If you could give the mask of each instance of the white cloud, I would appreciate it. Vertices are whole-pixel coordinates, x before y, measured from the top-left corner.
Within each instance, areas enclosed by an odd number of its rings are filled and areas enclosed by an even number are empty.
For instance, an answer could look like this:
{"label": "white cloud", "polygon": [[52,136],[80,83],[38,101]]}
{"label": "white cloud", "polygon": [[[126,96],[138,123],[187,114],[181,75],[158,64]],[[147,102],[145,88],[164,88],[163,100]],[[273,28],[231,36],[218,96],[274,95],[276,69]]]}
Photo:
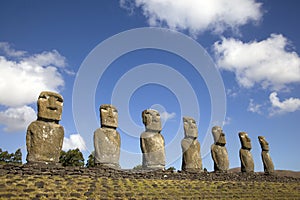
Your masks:
{"label": "white cloud", "polygon": [[272,116],[278,114],[282,114],[290,112],[294,112],[298,110],[300,110],[300,99],[298,98],[292,98],[286,99],[282,101],[279,99],[276,92],[272,92],[269,97],[269,99],[272,105],[272,110],[271,108],[270,116]]}
{"label": "white cloud", "polygon": [[35,54],[29,57],[24,59],[24,61],[30,65],[36,66],[34,65],[41,66],[51,66],[53,65],[59,67],[65,67],[66,65],[66,58],[58,53],[58,51],[54,50],[50,51],[45,51],[41,53],[37,54]]}
{"label": "white cloud", "polygon": [[269,88],[278,91],[282,89],[287,89],[287,84],[300,82],[300,58],[296,52],[286,50],[289,46],[289,41],[283,35],[271,34],[271,36],[265,40],[259,41],[253,41],[248,43],[244,43],[239,40],[231,38],[227,39],[223,38],[221,42],[217,42],[214,44],[214,48],[219,67],[224,70],[231,71],[235,73],[239,85],[246,88],[250,88],[257,84],[259,84],[263,89]]}
{"label": "white cloud", "polygon": [[226,92],[227,96],[234,98],[238,95],[238,91],[237,93],[236,89],[227,89]]}
{"label": "white cloud", "polygon": [[231,124],[232,120],[232,118],[227,116],[226,116],[224,120],[222,121],[214,121],[212,122],[212,126],[225,126]]}
{"label": "white cloud", "polygon": [[81,138],[80,134],[72,134],[71,133],[70,138],[64,137],[63,145],[62,149],[65,151],[69,150],[70,149],[74,149],[78,148],[81,151],[86,150],[86,146],[84,141],[82,137]]}
{"label": "white cloud", "polygon": [[2,52],[6,55],[10,57],[19,57],[23,56],[28,52],[24,51],[18,51],[12,48],[10,44],[6,42],[0,42],[0,52]]}
{"label": "white cloud", "polygon": [[250,99],[250,104],[249,102],[248,109],[247,110],[251,112],[261,114],[262,113],[261,109],[262,105],[254,103],[254,100],[252,99]]}
{"label": "white cloud", "polygon": [[160,113],[161,119],[163,122],[163,123],[167,121],[168,120],[175,118],[176,114],[175,112],[169,113],[167,111],[163,111],[165,112]]}
{"label": "white cloud", "polygon": [[[61,88],[64,84],[64,81],[62,75],[57,69],[54,64],[58,64],[63,61],[55,61],[55,63],[50,62],[52,58],[51,57],[52,52],[48,52],[43,58],[44,53],[18,61],[13,61],[1,56],[0,57],[0,104],[7,106],[20,106],[32,103],[36,101],[39,94],[42,90],[58,91],[60,86]],[[50,56],[50,61],[45,60]],[[56,56],[57,52],[56,52],[52,56]],[[41,63],[48,64],[46,65],[41,65]],[[30,60],[29,62],[26,60]],[[54,66],[50,65],[53,64]]]}
{"label": "white cloud", "polygon": [[0,53],[3,53],[0,57],[0,115],[0,124],[5,125],[4,131],[13,131],[26,130],[28,123],[34,120],[36,115],[31,107],[27,106],[36,102],[40,92],[45,90],[58,92],[64,85],[64,80],[62,74],[62,72],[69,74],[73,71],[66,69],[66,58],[60,54],[57,50],[45,51],[41,53],[30,55],[25,51],[14,50],[9,43],[4,42],[0,42]]}
{"label": "white cloud", "polygon": [[30,123],[36,119],[36,114],[34,110],[31,107],[27,106],[21,106],[23,107],[12,108],[8,108],[8,109],[4,111],[0,111],[0,124],[4,125],[5,126],[4,130],[8,132],[18,131],[22,130],[26,130],[27,127]]}
{"label": "white cloud", "polygon": [[261,7],[261,3],[257,3],[256,0],[210,0],[208,1],[202,0],[132,0],[120,0],[120,6],[131,11],[136,7],[142,9],[144,15],[148,20],[149,26],[158,26],[165,25],[170,28],[180,30],[187,30],[194,35],[204,31],[209,30],[220,33],[229,28],[235,30],[240,26],[252,21],[257,22],[261,19],[262,15]]}
{"label": "white cloud", "polygon": [[228,125],[231,123],[232,119],[231,117],[226,117],[224,121],[223,122],[223,126]]}

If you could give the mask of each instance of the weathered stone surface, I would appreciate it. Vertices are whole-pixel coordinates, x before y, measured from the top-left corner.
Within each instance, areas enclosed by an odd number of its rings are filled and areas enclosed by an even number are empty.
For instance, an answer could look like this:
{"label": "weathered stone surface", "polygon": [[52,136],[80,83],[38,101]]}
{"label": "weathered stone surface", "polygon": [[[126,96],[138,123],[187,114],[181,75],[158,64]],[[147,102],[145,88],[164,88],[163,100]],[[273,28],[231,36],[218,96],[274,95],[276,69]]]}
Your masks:
{"label": "weathered stone surface", "polygon": [[251,149],[251,141],[246,132],[240,132],[239,135],[240,141],[242,146],[239,153],[240,158],[241,162],[241,171],[249,173],[250,172],[254,172],[254,163],[252,155],[250,151]]}
{"label": "weathered stone surface", "polygon": [[145,126],[146,131],[153,132],[159,132],[163,129],[161,127],[161,123],[160,114],[158,112],[158,111],[150,109],[146,109],[148,110],[144,110],[142,114],[143,123]]}
{"label": "weathered stone surface", "polygon": [[101,104],[99,111],[100,109],[101,126],[102,127],[106,127],[117,128],[118,126],[118,112],[116,108],[112,105],[108,104],[103,104],[102,106]]}
{"label": "weathered stone surface", "polygon": [[222,128],[218,126],[214,126],[212,129],[212,132],[215,144],[222,146],[225,146],[226,144],[226,138],[224,133],[223,132]]}
{"label": "weathered stone surface", "polygon": [[116,129],[118,125],[118,113],[116,108],[111,105],[105,104],[100,106],[101,128],[98,128],[94,133],[94,137],[95,159],[95,164],[99,166],[105,166],[118,169],[120,168],[119,162],[120,154],[120,148],[121,142],[120,135]]}
{"label": "weathered stone surface", "polygon": [[184,133],[185,138],[190,138],[197,139],[198,137],[198,130],[196,122],[193,118],[189,117],[183,117]]}
{"label": "weathered stone surface", "polygon": [[37,163],[54,164],[59,162],[59,158],[62,147],[64,135],[64,128],[58,124],[61,117],[62,112],[63,100],[62,96],[56,93],[52,92],[41,92],[38,101],[38,119],[30,124],[27,130],[26,139],[27,153],[27,157],[26,159],[28,163]]}
{"label": "weathered stone surface", "polygon": [[[74,167],[66,167],[47,165],[42,166],[36,165],[29,166],[28,164],[19,166],[13,165],[7,165],[4,170],[2,176],[5,176],[7,181],[4,186],[9,185],[16,184],[16,180],[11,180],[16,174],[21,175],[20,182],[24,183],[23,177],[35,175],[33,176],[37,177],[41,175],[50,178],[58,175],[62,177],[60,178],[67,177],[71,182],[73,178],[77,178],[84,179],[87,177],[95,177],[93,178],[103,177],[114,178],[118,180],[127,179],[157,179],[180,180],[186,180],[217,181],[233,181],[235,182],[240,181],[252,183],[255,181],[272,182],[300,182],[300,178],[284,176],[279,176],[274,174],[267,176],[259,172],[248,174],[238,172],[230,173],[218,173],[210,172],[192,173],[183,171],[179,171],[175,172],[167,170],[154,170],[156,171],[148,170],[118,170],[106,167],[96,168]],[[53,183],[60,186],[63,181],[62,179],[58,179]],[[34,186],[34,190],[28,192],[35,191],[37,186],[35,185],[36,181],[33,179],[30,181],[34,181],[30,185]],[[45,176],[44,171],[48,172],[49,174]],[[44,188],[48,189],[46,188],[46,182]],[[91,183],[95,185],[95,182]]]}
{"label": "weathered stone surface", "polygon": [[121,139],[120,141],[120,135],[115,129],[107,128],[98,128],[94,133],[94,137],[95,157],[95,164],[101,164],[114,168],[119,168],[120,148]]}
{"label": "weathered stone surface", "polygon": [[228,154],[227,150],[225,146],[226,142],[225,134],[224,134],[222,129],[218,126],[214,126],[212,129],[212,133],[214,138],[214,142],[215,142],[211,147],[211,155],[214,162],[214,171],[219,171],[226,172],[229,168],[229,163]]}
{"label": "weathered stone surface", "polygon": [[229,169],[229,165],[228,154],[227,150],[225,146],[222,146],[214,144],[211,147],[211,152],[214,163],[214,171],[228,172],[226,171]]}
{"label": "weathered stone surface", "polygon": [[190,117],[183,117],[184,131],[185,138],[181,141],[182,153],[183,154],[182,161],[182,170],[185,171],[199,172],[202,171],[202,161],[200,151],[200,144],[198,140],[197,141],[198,133],[198,129],[196,123],[194,119]]}
{"label": "weathered stone surface", "polygon": [[143,122],[145,126],[146,131],[142,133],[140,137],[140,145],[143,156],[142,165],[144,169],[163,169],[165,166],[165,150],[164,148],[165,144],[163,136],[160,134],[161,128],[161,124],[160,117],[159,113],[155,110],[152,110],[148,109],[148,110],[143,111],[142,116]]}
{"label": "weathered stone surface", "polygon": [[261,146],[262,150],[261,154],[264,168],[264,172],[268,174],[273,173],[274,173],[274,165],[269,153],[269,143],[264,139],[266,138],[262,136],[258,136],[258,139]]}
{"label": "weathered stone surface", "polygon": [[27,162],[34,162],[55,163],[59,162],[59,158],[62,147],[64,135],[64,130],[62,126],[58,124],[41,121],[37,120],[37,121],[32,122],[29,126],[27,130],[26,141],[28,155],[27,153]]}
{"label": "weathered stone surface", "polygon": [[63,103],[63,98],[60,94],[52,92],[46,91],[44,91],[40,93],[37,104],[38,106],[38,118],[43,119],[49,120],[60,121],[61,119]]}

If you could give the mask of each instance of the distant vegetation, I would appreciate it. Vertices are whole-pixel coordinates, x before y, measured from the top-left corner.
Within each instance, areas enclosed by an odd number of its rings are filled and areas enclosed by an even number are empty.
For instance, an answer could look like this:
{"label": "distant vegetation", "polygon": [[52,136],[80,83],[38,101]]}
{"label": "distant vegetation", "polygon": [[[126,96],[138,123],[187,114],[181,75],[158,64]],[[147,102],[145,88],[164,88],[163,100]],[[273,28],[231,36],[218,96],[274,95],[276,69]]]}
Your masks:
{"label": "distant vegetation", "polygon": [[0,164],[5,164],[9,163],[18,164],[22,164],[22,156],[21,149],[17,149],[15,153],[10,153],[7,151],[2,151],[1,147],[0,149]]}
{"label": "distant vegetation", "polygon": [[68,152],[62,151],[60,156],[59,161],[63,166],[84,166],[84,160],[83,155],[77,147],[76,149],[70,150],[66,151]]}
{"label": "distant vegetation", "polygon": [[89,155],[86,165],[86,167],[94,167],[95,166],[94,159],[94,151]]}
{"label": "distant vegetation", "polygon": [[142,169],[142,165],[135,165],[137,166],[133,167],[133,170],[141,170]]}
{"label": "distant vegetation", "polygon": [[176,171],[176,168],[172,166],[167,169],[169,171],[174,171],[172,172]]}

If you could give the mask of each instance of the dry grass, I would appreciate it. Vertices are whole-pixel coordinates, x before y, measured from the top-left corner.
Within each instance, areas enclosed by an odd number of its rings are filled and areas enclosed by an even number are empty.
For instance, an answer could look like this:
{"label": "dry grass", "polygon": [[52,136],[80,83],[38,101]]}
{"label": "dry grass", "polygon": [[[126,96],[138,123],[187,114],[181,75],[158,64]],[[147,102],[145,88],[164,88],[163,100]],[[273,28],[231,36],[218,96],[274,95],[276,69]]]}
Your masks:
{"label": "dry grass", "polygon": [[5,175],[0,177],[0,199],[5,199],[10,197],[13,199],[300,199],[300,186],[298,182],[285,183],[271,182],[249,182],[217,181],[181,180],[163,180],[141,179],[122,179],[100,178],[84,176],[56,176],[36,175],[32,176],[26,175],[21,176],[17,175]]}

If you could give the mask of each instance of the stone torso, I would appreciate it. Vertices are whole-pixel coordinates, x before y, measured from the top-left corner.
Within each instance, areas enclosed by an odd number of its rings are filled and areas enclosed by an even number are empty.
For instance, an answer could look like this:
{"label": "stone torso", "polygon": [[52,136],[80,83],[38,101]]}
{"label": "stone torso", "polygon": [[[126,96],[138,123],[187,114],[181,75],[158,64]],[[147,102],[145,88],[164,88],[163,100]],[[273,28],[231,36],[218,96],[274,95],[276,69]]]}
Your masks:
{"label": "stone torso", "polygon": [[120,135],[116,129],[118,126],[118,113],[117,108],[112,105],[108,104],[104,104],[100,106],[101,128],[98,128],[94,133],[94,140],[95,156],[94,161],[97,166],[104,166],[113,168],[118,169],[120,168],[119,162],[120,154],[120,148],[121,142]]}
{"label": "stone torso", "polygon": [[182,170],[187,171],[201,171],[202,169],[202,161],[200,151],[200,144],[197,139],[188,138],[184,138],[181,143],[183,153],[182,164]]}
{"label": "stone torso", "polygon": [[109,167],[116,168],[120,168],[119,164],[120,152],[120,143],[121,143],[120,139],[120,135],[115,129],[111,128],[98,128],[94,133],[94,137],[95,157],[95,163],[98,164],[100,163]]}
{"label": "stone torso", "polygon": [[258,136],[258,139],[261,146],[262,151],[261,154],[264,168],[264,172],[267,174],[273,173],[274,171],[274,165],[270,156],[269,151],[269,144],[266,140],[264,136]]}
{"label": "stone torso", "polygon": [[225,146],[226,145],[226,141],[225,134],[220,126],[215,126],[212,128],[212,132],[214,139],[214,143],[211,147],[211,155],[214,162],[214,171],[225,172],[229,169],[229,163],[228,154],[227,150]]}
{"label": "stone torso", "polygon": [[143,132],[141,135],[140,140],[141,148],[143,155],[143,168],[164,168],[165,164],[165,153],[164,146],[165,146],[163,137],[160,133],[152,132]]}
{"label": "stone torso", "polygon": [[254,163],[252,155],[250,151],[251,150],[245,149],[240,149],[239,155],[240,153],[241,167],[241,171],[244,172],[254,172]]}
{"label": "stone torso", "polygon": [[264,168],[264,172],[269,173],[273,173],[274,171],[274,165],[272,160],[268,151],[262,151],[262,153],[261,154]]}
{"label": "stone torso", "polygon": [[214,144],[211,147],[211,152],[212,158],[214,162],[214,171],[227,171],[229,167],[228,153],[226,147],[224,146],[222,146]]}
{"label": "stone torso", "polygon": [[59,162],[59,158],[63,142],[64,134],[64,130],[62,126],[58,124],[41,121],[38,120],[31,123],[27,129],[26,142],[28,152],[27,157],[27,162],[36,162],[55,163]]}

